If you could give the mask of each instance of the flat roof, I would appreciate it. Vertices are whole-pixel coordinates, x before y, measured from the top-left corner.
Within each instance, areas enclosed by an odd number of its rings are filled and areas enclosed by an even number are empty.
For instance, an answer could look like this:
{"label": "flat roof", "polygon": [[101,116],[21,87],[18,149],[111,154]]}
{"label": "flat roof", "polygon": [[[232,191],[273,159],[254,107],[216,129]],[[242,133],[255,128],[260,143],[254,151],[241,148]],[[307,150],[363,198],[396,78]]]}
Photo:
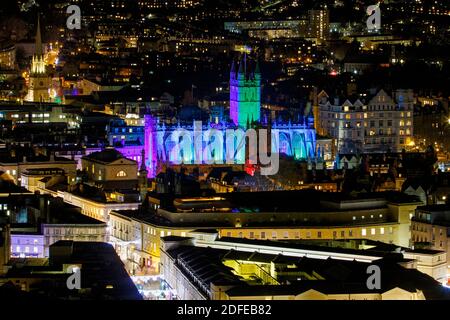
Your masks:
{"label": "flat roof", "polygon": [[[176,262],[177,266],[203,294],[207,295],[211,284],[233,286],[227,291],[228,295],[237,297],[241,296],[294,295],[313,289],[327,294],[376,293],[382,293],[397,287],[413,293],[418,289],[423,291],[426,297],[450,298],[448,291],[443,290],[441,285],[431,277],[416,270],[403,268],[394,261],[382,259],[371,263],[379,266],[383,273],[381,289],[369,291],[366,284],[367,278],[367,267],[369,263],[331,259],[314,259],[307,257],[292,257],[280,255],[263,254],[256,252],[245,252],[237,250],[227,250],[208,247],[200,247],[182,245],[171,248],[167,252]],[[290,284],[268,285],[250,285],[240,276],[234,273],[231,268],[224,265],[224,260],[237,260],[269,263],[273,262],[283,265],[290,265],[294,264],[299,275],[303,272],[320,275],[325,280],[312,280],[314,281],[290,279]],[[280,276],[277,280],[282,280],[284,276]],[[197,281],[192,281],[193,277]]]}
{"label": "flat roof", "polygon": [[222,237],[216,240],[218,242],[223,242],[236,243],[260,246],[267,246],[281,248],[287,248],[303,250],[317,251],[334,253],[374,257],[375,256],[380,258],[389,256],[395,258],[400,261],[402,258],[400,253],[389,252],[383,251],[369,251],[356,249],[346,248],[332,247],[322,246],[311,244],[300,243],[296,243],[292,241],[288,241],[278,240],[276,241],[268,239],[266,240],[252,239],[242,238],[226,237]]}
{"label": "flat roof", "polygon": [[[400,192],[378,192],[359,194],[355,196],[342,193],[327,193],[309,189],[307,190],[273,191],[261,192],[243,192],[221,193],[216,194],[210,197],[188,197],[184,198],[161,194],[161,195],[151,193],[150,198],[161,200],[161,208],[170,211],[176,211],[178,205],[182,204],[187,207],[191,202],[194,207],[196,202],[201,202],[216,201],[221,197],[220,201],[226,201],[233,212],[294,212],[298,211],[305,212],[323,212],[341,210],[324,205],[327,203],[339,204],[352,203],[360,203],[359,207],[354,209],[350,208],[345,210],[358,210],[368,208],[385,208],[389,204],[417,204],[422,203],[413,196],[407,195]],[[372,204],[376,200],[377,204]]]}

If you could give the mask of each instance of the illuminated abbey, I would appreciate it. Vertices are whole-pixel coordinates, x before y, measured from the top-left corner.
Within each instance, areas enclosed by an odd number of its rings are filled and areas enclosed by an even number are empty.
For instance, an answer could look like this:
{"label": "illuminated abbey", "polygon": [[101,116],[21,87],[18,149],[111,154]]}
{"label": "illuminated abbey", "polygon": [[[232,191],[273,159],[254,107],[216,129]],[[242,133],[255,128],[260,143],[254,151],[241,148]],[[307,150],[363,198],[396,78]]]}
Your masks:
{"label": "illuminated abbey", "polygon": [[316,135],[312,115],[307,115],[296,121],[289,121],[281,123],[277,121],[272,121],[267,117],[261,118],[261,74],[257,63],[250,60],[245,53],[238,63],[232,62],[230,77],[230,120],[213,123],[200,123],[196,121],[188,125],[168,125],[160,122],[154,117],[146,114],[145,121],[145,163],[149,177],[154,177],[158,172],[162,164],[175,164],[192,165],[197,164],[214,165],[227,164],[246,165],[248,158],[250,146],[246,137],[249,128],[259,129],[263,128],[269,137],[265,152],[269,147],[272,154],[284,154],[298,160],[312,160],[323,159],[323,150],[316,145]]}
{"label": "illuminated abbey", "polygon": [[[240,166],[255,165],[251,170],[256,170],[259,164],[265,165],[261,159],[261,155],[274,157],[283,154],[297,160],[313,161],[319,164],[324,158],[324,150],[316,141],[316,132],[314,128],[314,120],[312,114],[304,114],[289,120],[271,119],[270,110],[261,110],[261,74],[258,63],[244,53],[238,61],[233,61],[231,65],[229,85],[229,117],[224,117],[213,122],[199,122],[194,116],[192,122],[186,122],[175,124],[168,124],[151,115],[146,115],[143,136],[145,164],[149,177],[155,177],[164,165],[236,165]],[[49,102],[50,78],[46,71],[45,61],[43,52],[39,21],[38,19],[36,35],[36,47],[31,66],[29,82],[29,90],[25,100],[39,102]],[[138,161],[142,167],[142,146],[123,146],[119,151],[126,156]]]}

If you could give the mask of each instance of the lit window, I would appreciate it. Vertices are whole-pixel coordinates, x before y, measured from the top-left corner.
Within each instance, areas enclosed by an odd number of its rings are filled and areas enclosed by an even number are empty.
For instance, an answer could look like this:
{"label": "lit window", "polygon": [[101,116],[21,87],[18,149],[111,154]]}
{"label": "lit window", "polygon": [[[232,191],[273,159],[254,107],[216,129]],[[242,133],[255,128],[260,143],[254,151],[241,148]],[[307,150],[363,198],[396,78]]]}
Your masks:
{"label": "lit window", "polygon": [[29,246],[25,247],[25,252],[28,253],[30,252],[30,248],[28,247]]}
{"label": "lit window", "polygon": [[160,233],[160,237],[164,237],[165,234],[164,231],[161,231]]}
{"label": "lit window", "polygon": [[371,235],[375,235],[376,233],[375,228],[371,228]]}
{"label": "lit window", "polygon": [[181,236],[184,237],[186,236],[186,232],[181,232]]}
{"label": "lit window", "polygon": [[362,236],[366,236],[367,232],[366,229],[362,229],[361,232]]}
{"label": "lit window", "polygon": [[380,230],[380,234],[383,235],[384,235],[384,227],[381,227]]}
{"label": "lit window", "polygon": [[33,247],[33,251],[34,253],[38,253],[38,249],[35,245],[35,247]]}
{"label": "lit window", "polygon": [[116,175],[118,177],[126,177],[127,176],[125,172],[123,170],[119,171]]}

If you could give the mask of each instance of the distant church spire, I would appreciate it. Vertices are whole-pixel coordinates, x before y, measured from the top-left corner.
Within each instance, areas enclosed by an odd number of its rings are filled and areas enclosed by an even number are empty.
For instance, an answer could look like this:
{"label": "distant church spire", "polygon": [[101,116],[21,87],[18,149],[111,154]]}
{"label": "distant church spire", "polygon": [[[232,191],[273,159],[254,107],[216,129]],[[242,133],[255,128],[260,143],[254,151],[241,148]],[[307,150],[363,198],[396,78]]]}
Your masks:
{"label": "distant church spire", "polygon": [[242,75],[243,73],[245,76],[245,64],[244,59],[246,58],[242,59],[241,60],[239,64],[239,67],[238,74]]}
{"label": "distant church spire", "polygon": [[235,61],[233,60],[231,65],[230,76],[230,77],[235,78],[236,68]]}
{"label": "distant church spire", "polygon": [[35,53],[32,59],[31,72],[33,74],[44,74],[45,72],[45,63],[44,59],[41,33],[40,26],[40,19],[38,14],[37,21],[37,26],[35,42]]}
{"label": "distant church spire", "polygon": [[43,55],[42,44],[42,40],[40,26],[40,19],[38,14],[37,21],[37,27],[35,41],[35,56],[39,57]]}
{"label": "distant church spire", "polygon": [[[260,96],[261,78],[258,64],[251,57],[247,57],[246,53],[240,56],[239,69],[236,78],[233,72],[230,73],[230,117],[236,125],[247,128],[255,122],[260,122],[260,106],[261,100]],[[232,67],[232,71],[237,69]]]}

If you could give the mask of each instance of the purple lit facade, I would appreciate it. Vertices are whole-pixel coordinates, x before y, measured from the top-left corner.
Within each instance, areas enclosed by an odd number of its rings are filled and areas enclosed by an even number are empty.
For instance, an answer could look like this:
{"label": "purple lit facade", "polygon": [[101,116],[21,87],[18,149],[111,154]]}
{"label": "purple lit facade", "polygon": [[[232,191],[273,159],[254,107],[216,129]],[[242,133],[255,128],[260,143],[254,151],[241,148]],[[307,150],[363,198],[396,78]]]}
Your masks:
{"label": "purple lit facade", "polygon": [[44,241],[44,235],[36,234],[16,234],[12,233],[11,236],[11,257],[16,258],[45,258]]}

